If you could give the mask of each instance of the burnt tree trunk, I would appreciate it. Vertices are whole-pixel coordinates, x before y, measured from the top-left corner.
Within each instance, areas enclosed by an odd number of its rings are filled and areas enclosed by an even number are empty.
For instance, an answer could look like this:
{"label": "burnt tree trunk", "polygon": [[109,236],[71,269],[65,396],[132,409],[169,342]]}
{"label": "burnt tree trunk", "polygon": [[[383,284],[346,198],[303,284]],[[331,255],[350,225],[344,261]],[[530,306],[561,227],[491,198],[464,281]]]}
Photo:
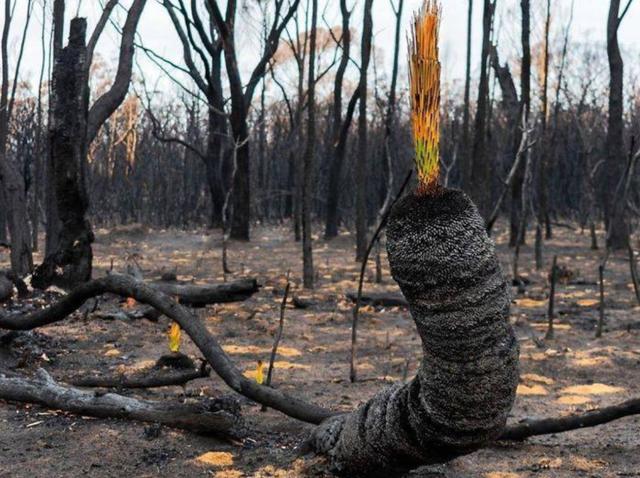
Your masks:
{"label": "burnt tree trunk", "polygon": [[54,108],[49,129],[50,152],[58,216],[62,226],[59,232],[57,249],[45,258],[34,274],[33,285],[40,288],[45,288],[52,284],[66,288],[71,288],[91,278],[92,262],[92,254],[91,245],[94,239],[90,224],[86,216],[88,208],[88,197],[85,184],[85,161],[87,150],[88,89],[86,33],[86,19],[76,18],[71,21],[68,45],[60,51],[54,66],[52,90]]}
{"label": "burnt tree trunk", "polygon": [[308,110],[307,137],[303,165],[302,200],[302,240],[303,262],[303,282],[304,288],[312,289],[314,285],[314,273],[312,239],[312,225],[311,220],[313,173],[316,136],[315,83],[317,23],[317,16],[318,4],[317,0],[312,0],[311,32],[310,37],[308,84]]}
{"label": "burnt tree trunk", "polygon": [[[520,117],[524,116],[525,124],[528,124],[530,110],[531,92],[531,69],[530,24],[530,0],[521,0],[521,40],[523,53],[522,57],[521,74]],[[514,248],[519,238],[524,242],[526,238],[525,230],[520,235],[519,227],[521,223],[522,209],[522,191],[525,172],[525,166],[524,161],[516,170],[512,186],[511,193],[510,230],[509,245]]]}
{"label": "burnt tree trunk", "polygon": [[334,93],[332,113],[332,135],[333,155],[330,166],[326,200],[327,204],[325,227],[325,239],[330,239],[338,236],[339,218],[338,207],[340,198],[342,169],[345,157],[348,130],[354,113],[359,91],[357,89],[349,103],[345,118],[342,117],[343,83],[345,74],[350,58],[351,35],[349,23],[351,13],[347,7],[346,0],[341,0],[340,5],[342,20],[342,37],[341,41],[342,55],[336,73],[334,83]]}
{"label": "burnt tree trunk", "polygon": [[625,159],[623,151],[624,140],[623,135],[623,83],[624,67],[618,41],[618,31],[621,20],[619,14],[620,0],[611,0],[607,28],[607,48],[610,76],[609,112],[606,145],[607,153],[605,173],[605,183],[602,189],[604,194],[603,199],[605,210],[607,237],[607,246],[614,249],[627,249],[629,242],[628,228],[624,216],[625,208],[617,204],[616,186],[621,178]]}
{"label": "burnt tree trunk", "polygon": [[[58,248],[58,241],[60,230],[60,221],[58,214],[54,180],[54,167],[52,161],[52,156],[49,151],[45,158],[45,208],[46,224],[45,247],[45,257],[55,253]],[[54,0],[53,9],[53,22],[52,26],[53,30],[53,48],[52,57],[54,65],[63,46],[65,10],[65,0]],[[56,99],[55,94],[51,91],[49,98],[48,125],[52,125],[52,118]]]}
{"label": "burnt tree trunk", "polygon": [[367,247],[367,153],[367,84],[367,72],[370,58],[372,33],[372,17],[371,12],[373,0],[365,0],[361,50],[360,81],[358,86],[359,92],[358,148],[355,177],[356,199],[356,261],[363,260]]}
{"label": "burnt tree trunk", "polygon": [[467,29],[466,58],[465,84],[464,93],[463,120],[462,143],[463,148],[461,166],[461,184],[464,189],[468,190],[470,183],[470,150],[469,146],[470,140],[470,97],[471,75],[471,55],[473,4],[473,0],[468,0]]}
{"label": "burnt tree trunk", "polygon": [[[0,198],[2,202],[1,208],[6,211],[5,216],[11,240],[10,258],[12,271],[19,276],[23,276],[31,272],[33,265],[30,245],[31,241],[28,223],[28,215],[25,182],[17,167],[12,164],[7,154],[7,146],[12,106],[16,88],[9,99],[9,69],[8,48],[9,34],[12,17],[12,3],[5,0],[4,23],[1,42],[2,80],[0,98]],[[4,236],[5,230],[4,221],[0,221],[1,232],[0,236]]]}
{"label": "burnt tree trunk", "polygon": [[475,121],[475,132],[472,153],[471,175],[472,181],[469,190],[482,216],[486,218],[490,211],[490,199],[489,195],[491,178],[489,158],[486,149],[486,141],[489,100],[489,77],[488,64],[491,46],[490,41],[495,3],[490,0],[485,0],[483,15],[483,37],[481,55],[481,67],[476,116]]}

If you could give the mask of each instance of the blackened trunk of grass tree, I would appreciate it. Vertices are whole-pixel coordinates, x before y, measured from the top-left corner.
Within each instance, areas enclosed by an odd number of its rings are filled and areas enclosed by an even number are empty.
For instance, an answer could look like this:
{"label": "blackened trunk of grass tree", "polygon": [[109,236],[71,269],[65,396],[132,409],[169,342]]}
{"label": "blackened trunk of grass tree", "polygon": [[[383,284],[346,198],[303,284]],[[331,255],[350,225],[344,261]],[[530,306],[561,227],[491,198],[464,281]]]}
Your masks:
{"label": "blackened trunk of grass tree", "polygon": [[491,241],[486,234],[484,222],[470,199],[460,190],[441,190],[432,196],[410,195],[399,201],[391,213],[387,230],[387,247],[391,272],[406,297],[423,344],[423,360],[415,378],[409,384],[399,384],[383,390],[353,412],[328,419],[315,430],[309,442],[316,450],[329,456],[334,468],[345,476],[385,476],[422,465],[446,462],[457,456],[469,453],[500,436],[514,400],[518,379],[518,344],[509,322],[510,292]]}
{"label": "blackened trunk of grass tree", "polygon": [[611,0],[607,28],[607,47],[610,75],[610,83],[608,129],[606,142],[607,156],[607,164],[605,176],[605,183],[602,189],[604,194],[603,199],[605,210],[607,237],[607,246],[613,249],[627,249],[629,242],[628,228],[625,219],[625,205],[615,203],[621,197],[617,192],[617,187],[624,169],[625,157],[623,147],[624,143],[623,132],[623,73],[624,67],[618,41],[618,28],[623,17],[619,17],[620,0]]}
{"label": "blackened trunk of grass tree", "polygon": [[53,167],[52,175],[58,214],[61,225],[58,237],[56,250],[45,258],[42,265],[38,267],[32,281],[35,287],[45,288],[52,284],[62,287],[71,288],[91,278],[92,256],[91,244],[94,238],[89,221],[86,217],[88,206],[88,198],[85,186],[85,161],[87,150],[86,136],[87,132],[88,98],[89,94],[87,73],[86,18],[76,18],[71,21],[68,45],[60,51],[56,59],[53,72],[52,95],[55,99],[49,132],[51,163]]}

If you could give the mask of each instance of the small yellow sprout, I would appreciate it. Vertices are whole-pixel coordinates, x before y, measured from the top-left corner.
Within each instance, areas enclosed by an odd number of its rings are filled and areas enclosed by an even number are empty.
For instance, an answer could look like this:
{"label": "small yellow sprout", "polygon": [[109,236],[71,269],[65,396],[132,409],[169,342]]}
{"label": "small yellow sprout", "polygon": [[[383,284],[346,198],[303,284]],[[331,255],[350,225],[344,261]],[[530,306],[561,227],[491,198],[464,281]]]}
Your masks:
{"label": "small yellow sprout", "polygon": [[440,69],[438,41],[441,8],[437,0],[424,0],[421,8],[414,16],[411,33],[409,40],[409,62],[411,118],[415,150],[415,160],[419,184],[417,192],[425,194],[432,193],[437,189],[439,169],[440,107]]}
{"label": "small yellow sprout", "polygon": [[258,359],[256,370],[256,374],[255,379],[258,384],[263,384],[264,382],[264,365],[262,361]]}
{"label": "small yellow sprout", "polygon": [[170,327],[168,334],[169,342],[169,348],[171,352],[175,353],[179,352],[180,346],[181,334],[181,330],[179,324],[175,322],[173,322]]}

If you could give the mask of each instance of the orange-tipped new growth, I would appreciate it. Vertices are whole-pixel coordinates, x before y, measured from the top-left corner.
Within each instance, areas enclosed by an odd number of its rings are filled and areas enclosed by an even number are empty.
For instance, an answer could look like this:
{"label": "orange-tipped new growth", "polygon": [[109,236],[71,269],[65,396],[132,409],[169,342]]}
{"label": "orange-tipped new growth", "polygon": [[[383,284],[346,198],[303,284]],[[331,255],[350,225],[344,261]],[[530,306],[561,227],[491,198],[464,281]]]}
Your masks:
{"label": "orange-tipped new growth", "polygon": [[168,334],[169,342],[169,348],[171,352],[175,353],[179,352],[180,347],[181,331],[180,326],[175,322],[173,322],[170,327]]}
{"label": "orange-tipped new growth", "polygon": [[440,6],[437,0],[424,0],[423,6],[414,16],[409,45],[409,64],[411,115],[415,152],[415,158],[418,180],[418,192],[425,194],[431,193],[437,189],[439,172],[440,103],[440,65],[439,58],[438,37],[440,18]]}

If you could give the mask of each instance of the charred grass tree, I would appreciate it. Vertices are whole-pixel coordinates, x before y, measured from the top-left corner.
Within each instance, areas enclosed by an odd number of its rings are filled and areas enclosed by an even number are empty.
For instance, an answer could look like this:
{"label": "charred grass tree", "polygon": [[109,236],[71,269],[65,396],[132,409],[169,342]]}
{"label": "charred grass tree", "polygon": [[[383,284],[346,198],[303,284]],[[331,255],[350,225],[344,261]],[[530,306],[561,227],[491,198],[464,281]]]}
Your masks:
{"label": "charred grass tree", "polygon": [[327,455],[336,471],[348,476],[388,476],[390,472],[406,470],[420,465],[446,462],[457,456],[472,452],[500,436],[513,403],[518,380],[518,345],[508,320],[510,301],[508,286],[476,205],[462,191],[444,188],[438,184],[439,164],[439,126],[440,68],[437,43],[440,9],[438,2],[427,0],[414,18],[410,47],[411,104],[418,186],[415,192],[398,201],[390,214],[387,232],[387,248],[391,272],[406,298],[423,344],[423,359],[416,376],[411,382],[390,387],[380,392],[353,412],[327,419],[314,431],[309,444],[317,451]]}

